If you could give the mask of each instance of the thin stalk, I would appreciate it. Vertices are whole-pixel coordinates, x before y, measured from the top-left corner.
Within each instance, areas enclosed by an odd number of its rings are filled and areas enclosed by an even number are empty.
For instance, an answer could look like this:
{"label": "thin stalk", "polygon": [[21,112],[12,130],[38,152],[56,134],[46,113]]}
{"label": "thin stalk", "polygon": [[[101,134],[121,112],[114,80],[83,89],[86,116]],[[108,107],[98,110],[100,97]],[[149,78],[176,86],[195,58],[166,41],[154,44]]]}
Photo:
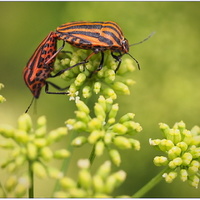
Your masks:
{"label": "thin stalk", "polygon": [[170,168],[166,168],[159,173],[153,178],[144,186],[131,197],[134,198],[140,198],[142,197],[149,191],[154,187],[155,187],[155,185],[159,183],[163,178],[162,177],[163,173],[167,172],[169,169]]}
{"label": "thin stalk", "polygon": [[34,198],[34,174],[32,168],[32,163],[33,162],[29,161],[28,166],[29,175],[30,179],[30,184],[29,193],[28,194],[29,198]]}
{"label": "thin stalk", "polygon": [[89,157],[90,165],[91,167],[96,156],[95,153],[95,145],[94,145],[90,155]]}
{"label": "thin stalk", "polygon": [[[71,156],[68,158],[64,159],[64,160],[63,162],[60,170],[63,174],[64,175],[66,174],[70,163]],[[69,141],[67,145],[67,149],[71,154],[72,155],[73,150],[73,146],[71,144],[72,140],[76,137],[77,134],[74,132],[72,132],[70,136],[71,136],[69,139]],[[60,189],[59,180],[57,180],[55,184],[55,186],[53,192],[54,193]]]}

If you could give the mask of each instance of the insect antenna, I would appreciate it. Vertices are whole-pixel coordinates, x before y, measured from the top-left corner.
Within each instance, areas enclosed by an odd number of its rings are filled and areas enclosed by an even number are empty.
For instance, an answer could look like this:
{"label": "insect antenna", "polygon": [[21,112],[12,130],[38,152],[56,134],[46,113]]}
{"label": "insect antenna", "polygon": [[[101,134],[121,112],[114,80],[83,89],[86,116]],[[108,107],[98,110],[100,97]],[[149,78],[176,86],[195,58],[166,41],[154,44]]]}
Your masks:
{"label": "insect antenna", "polygon": [[152,32],[148,37],[139,42],[129,45],[129,47],[132,46],[140,44],[144,42],[154,35],[155,33],[156,32]]}
{"label": "insect antenna", "polygon": [[25,112],[26,114],[32,105],[35,98],[36,97],[33,97],[28,107]]}
{"label": "insect antenna", "polygon": [[[132,46],[140,44],[144,42],[154,35],[155,33],[156,32],[152,32],[148,37],[139,42],[129,45],[129,47]],[[140,70],[140,64],[139,63],[131,54],[127,53],[125,54],[127,54],[136,62],[139,70]]]}

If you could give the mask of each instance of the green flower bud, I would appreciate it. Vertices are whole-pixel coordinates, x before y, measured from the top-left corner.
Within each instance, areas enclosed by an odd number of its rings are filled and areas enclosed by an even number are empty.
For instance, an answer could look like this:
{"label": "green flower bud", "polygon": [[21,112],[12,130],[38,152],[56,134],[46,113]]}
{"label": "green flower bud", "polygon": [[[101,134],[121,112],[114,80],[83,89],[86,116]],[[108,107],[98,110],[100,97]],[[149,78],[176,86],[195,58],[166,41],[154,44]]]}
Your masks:
{"label": "green flower bud", "polygon": [[79,111],[82,111],[86,113],[87,114],[91,113],[90,112],[90,109],[88,107],[83,101],[79,100],[80,101],[76,102],[76,105]]}
{"label": "green flower bud", "polygon": [[114,149],[111,149],[109,152],[110,157],[113,163],[117,166],[119,166],[121,163],[121,159],[120,155],[118,151]]}
{"label": "green flower bud", "polygon": [[48,161],[52,159],[53,155],[53,154],[52,150],[48,147],[46,146],[47,147],[43,147],[40,151],[41,156],[44,160]]}
{"label": "green flower bud", "polygon": [[142,131],[142,128],[140,124],[132,121],[129,121],[125,122],[122,124],[128,128],[127,133],[127,134],[134,135],[134,134]]}
{"label": "green flower bud", "polygon": [[33,168],[34,173],[40,178],[46,178],[47,176],[47,172],[45,166],[44,168],[44,164],[43,166],[40,162],[34,162],[32,166]]}
{"label": "green flower bud", "polygon": [[200,167],[200,162],[196,160],[193,160],[190,165],[188,169],[188,173],[191,175],[192,173],[192,175],[197,173],[199,171]]}
{"label": "green flower bud", "polygon": [[169,164],[168,164],[171,169],[173,169],[181,165],[182,163],[182,159],[179,157],[176,158],[169,162]]}
{"label": "green flower bud", "polygon": [[191,145],[194,145],[199,146],[200,144],[200,135],[196,135],[198,136],[193,136],[192,138]]}
{"label": "green flower bud", "polygon": [[113,174],[116,180],[116,181],[115,185],[118,186],[122,183],[123,183],[126,178],[126,172],[125,172],[122,170],[119,171]]}
{"label": "green flower bud", "polygon": [[17,176],[10,176],[7,180],[5,184],[5,186],[6,190],[11,191],[13,191],[17,184],[18,183]]}
{"label": "green flower bud", "polygon": [[136,82],[134,80],[130,79],[126,79],[124,82],[126,85],[131,86],[135,84]]}
{"label": "green flower bud", "polygon": [[15,194],[17,198],[23,197],[26,193],[27,191],[27,186],[24,184],[17,184],[16,188],[15,189]]}
{"label": "green flower bud", "polygon": [[35,160],[38,156],[38,150],[35,144],[29,142],[27,145],[27,153],[28,159],[33,160]]}
{"label": "green flower bud", "polygon": [[105,161],[99,168],[97,171],[96,175],[100,175],[99,176],[103,178],[101,179],[107,179],[108,176],[111,170],[111,162],[109,161]]}
{"label": "green flower bud", "polygon": [[110,118],[109,120],[108,118],[107,124],[111,125],[115,123],[116,119],[115,121],[115,118]]}
{"label": "green flower bud", "polygon": [[105,183],[105,190],[107,194],[108,192],[108,194],[112,192],[113,191],[115,187],[116,179],[113,175],[110,175],[107,179]]}
{"label": "green flower bud", "polygon": [[18,120],[18,128],[23,131],[28,132],[31,130],[32,126],[32,121],[30,116],[28,116],[30,115],[26,113],[22,115],[21,115]]}
{"label": "green flower bud", "polygon": [[163,174],[163,178],[165,178],[165,180],[167,183],[171,183],[177,176],[177,172],[173,171],[171,172],[168,173],[170,174],[165,173]]}
{"label": "green flower bud", "polygon": [[199,183],[200,180],[198,176],[194,175],[192,177],[191,175],[189,179],[189,183],[193,188],[194,186],[197,190]]}
{"label": "green flower bud", "polygon": [[101,83],[99,82],[95,82],[94,84],[94,88],[93,89],[96,95],[97,94],[100,92],[101,88]]}
{"label": "green flower bud", "polygon": [[48,167],[47,170],[48,174],[51,178],[58,179],[62,178],[63,177],[63,173],[56,168],[50,167]]}
{"label": "green flower bud", "polygon": [[[174,146],[173,142],[171,140],[163,139],[159,142],[161,143],[158,145],[160,149],[160,150],[165,152],[172,149]],[[174,148],[174,150],[173,153],[175,150]]]}
{"label": "green flower bud", "polygon": [[0,146],[1,148],[10,149],[14,149],[14,145],[13,141],[5,140],[1,141],[0,142]]}
{"label": "green flower bud", "polygon": [[88,169],[90,167],[90,163],[88,159],[82,159],[78,160],[78,167],[84,169]]}
{"label": "green flower bud", "polygon": [[80,120],[84,122],[88,123],[88,122],[91,118],[90,119],[89,115],[82,111],[75,111],[76,117]]}
{"label": "green flower bud", "polygon": [[190,131],[186,130],[185,129],[182,133],[183,137],[182,141],[186,143],[187,145],[191,145],[190,144],[192,140],[192,135]]}
{"label": "green flower bud", "polygon": [[109,143],[110,145],[115,134],[112,132],[106,132],[105,137],[104,135],[104,140],[105,144],[109,145]]}
{"label": "green flower bud", "polygon": [[0,103],[2,103],[6,101],[6,100],[1,94],[0,96]]}
{"label": "green flower bud", "polygon": [[79,173],[79,184],[85,189],[89,189],[91,187],[92,183],[92,178],[90,172],[86,169],[82,169]]}
{"label": "green flower bud", "polygon": [[159,126],[160,128],[163,132],[166,138],[167,138],[167,136],[169,133],[170,129],[168,125],[164,123],[159,123]]}
{"label": "green flower bud", "polygon": [[136,114],[130,113],[128,113],[124,115],[120,118],[119,122],[122,123],[129,121],[134,119],[135,115]]}
{"label": "green flower bud", "polygon": [[44,116],[40,116],[37,120],[37,126],[38,128],[46,126],[46,117]]}
{"label": "green flower bud", "polygon": [[156,139],[152,140],[150,137],[149,142],[149,144],[153,146],[158,146],[161,142],[161,140],[160,139]]}
{"label": "green flower bud", "polygon": [[81,86],[86,79],[86,75],[83,73],[79,73],[74,82],[75,86],[79,86],[77,87]]}
{"label": "green flower bud", "polygon": [[139,151],[140,149],[140,142],[139,141],[132,138],[129,138],[129,140],[131,144],[133,149]]}
{"label": "green flower bud", "polygon": [[17,130],[14,132],[14,136],[16,140],[17,141],[21,143],[27,143],[29,141],[29,137],[26,131],[21,130]]}
{"label": "green flower bud", "polygon": [[39,148],[43,147],[47,145],[47,140],[44,138],[38,138],[34,140],[34,144]]}
{"label": "green flower bud", "polygon": [[62,177],[64,178],[60,179],[60,183],[63,188],[66,189],[75,188],[76,186],[76,182],[72,179],[68,177]]}
{"label": "green flower bud", "polygon": [[184,182],[188,180],[188,173],[186,169],[181,169],[180,172],[180,179]]}
{"label": "green flower bud", "polygon": [[90,131],[93,131],[98,130],[102,128],[102,121],[101,120],[97,118],[92,118],[94,119],[90,119],[92,120],[88,122],[88,127]]}
{"label": "green flower bud", "polygon": [[186,127],[185,123],[182,121],[181,120],[180,122],[176,123],[175,127],[176,125],[178,129],[182,132]]}
{"label": "green flower bud", "polygon": [[118,136],[114,138],[113,143],[118,147],[122,149],[130,149],[132,146],[130,141],[125,137],[121,136]]}
{"label": "green flower bud", "polygon": [[117,96],[114,90],[110,88],[106,88],[103,90],[103,94],[109,98],[109,97],[114,100],[118,97]]}
{"label": "green flower bud", "polygon": [[90,86],[85,86],[82,91],[82,94],[84,98],[88,98],[91,97],[92,93],[91,88]]}
{"label": "green flower bud", "polygon": [[13,126],[7,125],[1,125],[0,128],[0,134],[5,137],[10,138],[12,138],[14,135],[15,129],[11,127]]}
{"label": "green flower bud", "polygon": [[101,140],[97,142],[95,146],[95,155],[100,156],[103,154],[105,146],[102,140]]}
{"label": "green flower bud", "polygon": [[98,118],[102,121],[105,121],[106,115],[105,111],[99,103],[95,103],[94,110],[95,114],[97,117]]}
{"label": "green flower bud", "polygon": [[181,149],[179,147],[175,146],[171,148],[168,152],[168,157],[171,159],[173,159],[179,156],[180,156],[181,152]]}
{"label": "green flower bud", "polygon": [[112,128],[113,132],[120,134],[118,135],[122,135],[126,134],[128,129],[126,128],[127,127],[121,124],[118,123],[114,125],[113,126]]}
{"label": "green flower bud", "polygon": [[162,156],[158,156],[154,157],[154,160],[153,161],[156,166],[164,166],[168,164],[168,159],[166,157]]}
{"label": "green flower bud", "polygon": [[74,125],[73,129],[74,127],[74,130],[81,131],[85,131],[87,128],[87,124],[81,121],[77,121]]}
{"label": "green flower bud", "polygon": [[67,135],[68,133],[67,127],[61,127],[55,130],[50,131],[50,133],[48,135],[47,140],[49,143],[53,143],[60,140],[63,136]]}
{"label": "green flower bud", "polygon": [[54,152],[54,158],[61,159],[66,158],[70,156],[70,152],[68,150],[64,149],[61,149]]}
{"label": "green flower bud", "polygon": [[130,90],[129,90],[128,86],[121,82],[114,82],[113,86],[114,90],[115,90],[123,94],[128,95],[130,94]]}
{"label": "green flower bud", "polygon": [[86,143],[87,142],[87,138],[83,136],[78,136],[80,137],[77,137],[73,140],[71,144],[74,146],[79,147]]}
{"label": "green flower bud", "polygon": [[189,153],[187,152],[182,155],[182,159],[183,163],[181,163],[185,166],[189,165],[192,160],[192,155]]}
{"label": "green flower bud", "polygon": [[93,180],[92,178],[93,184],[93,186],[96,194],[97,193],[98,194],[99,193],[103,193],[104,191],[104,183],[102,177],[99,175],[94,175]]}
{"label": "green flower bud", "polygon": [[194,160],[195,159],[197,158],[197,160],[200,156],[200,147],[197,147],[193,145],[190,149],[190,152]]}
{"label": "green flower bud", "polygon": [[168,134],[167,135],[167,139],[170,140],[175,144],[176,144],[182,140],[180,132],[178,129],[170,129]]}
{"label": "green flower bud", "polygon": [[180,142],[175,145],[180,148],[182,151],[183,152],[187,150],[188,146],[185,142]]}
{"label": "green flower bud", "polygon": [[109,118],[115,118],[119,109],[119,107],[117,103],[115,104],[113,104],[110,111],[108,115]]}
{"label": "green flower bud", "polygon": [[41,138],[45,137],[47,130],[46,131],[46,126],[42,126],[38,128],[37,128],[34,134],[35,134],[36,137]]}
{"label": "green flower bud", "polygon": [[106,70],[105,73],[104,77],[105,75],[105,82],[109,84],[113,82],[115,79],[115,71],[113,70]]}

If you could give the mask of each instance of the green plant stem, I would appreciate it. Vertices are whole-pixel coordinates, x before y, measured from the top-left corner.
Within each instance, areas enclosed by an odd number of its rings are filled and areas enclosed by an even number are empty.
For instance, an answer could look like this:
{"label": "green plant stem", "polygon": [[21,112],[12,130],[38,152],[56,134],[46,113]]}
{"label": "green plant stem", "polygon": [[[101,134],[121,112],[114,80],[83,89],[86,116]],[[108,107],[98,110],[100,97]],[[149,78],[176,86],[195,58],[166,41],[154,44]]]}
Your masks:
{"label": "green plant stem", "polygon": [[139,198],[144,196],[146,192],[147,193],[149,191],[164,178],[162,178],[163,173],[167,172],[169,169],[170,168],[166,168],[159,173],[153,178],[144,186],[131,197],[134,198]]}
{"label": "green plant stem", "polygon": [[29,198],[34,198],[34,174],[32,168],[32,163],[33,162],[29,161],[28,166],[29,170],[28,168],[29,172],[30,182],[29,194]]}
{"label": "green plant stem", "polygon": [[89,158],[90,164],[91,167],[96,156],[95,153],[95,145],[94,145]]}
{"label": "green plant stem", "polygon": [[[71,156],[68,158],[64,159],[64,160],[62,164],[61,170],[60,170],[63,174],[64,176],[67,172],[67,168],[68,169],[71,157]],[[73,146],[71,145],[71,141],[78,135],[74,132],[72,132],[68,141],[69,141],[67,145],[67,149],[71,154],[72,155],[73,150]],[[55,184],[55,186],[53,192],[54,193],[60,189],[59,180],[57,180]]]}

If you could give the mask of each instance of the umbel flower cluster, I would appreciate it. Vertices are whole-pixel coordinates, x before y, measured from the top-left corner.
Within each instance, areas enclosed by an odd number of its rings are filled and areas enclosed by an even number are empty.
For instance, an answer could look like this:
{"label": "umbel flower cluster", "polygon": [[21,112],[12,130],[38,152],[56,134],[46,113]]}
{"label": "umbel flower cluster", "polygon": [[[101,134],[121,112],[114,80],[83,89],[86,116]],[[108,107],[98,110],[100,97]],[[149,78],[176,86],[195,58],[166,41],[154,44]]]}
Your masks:
{"label": "umbel flower cluster", "polygon": [[110,161],[106,161],[98,168],[97,168],[95,173],[93,176],[91,173],[89,160],[85,159],[82,159],[78,161],[79,172],[78,173],[78,182],[77,182],[72,179],[68,177],[64,177],[59,180],[60,186],[61,184],[61,189],[53,195],[55,196],[53,197],[62,198],[91,198],[89,197],[98,198],[106,198],[113,197],[108,194],[111,194],[115,188],[120,186],[122,184],[126,177],[126,173],[122,170],[120,170],[116,172],[111,172],[111,165]]}
{"label": "umbel flower cluster", "polygon": [[182,121],[177,123],[171,128],[167,125],[163,123],[160,123],[160,128],[164,135],[165,139],[150,139],[150,145],[155,146],[159,150],[165,153],[167,156],[156,156],[154,159],[154,164],[157,166],[168,166],[169,169],[168,172],[163,174],[163,178],[164,178],[166,182],[171,183],[178,175],[183,182],[187,181],[190,185],[196,188],[198,187],[200,179],[200,129],[197,125],[190,130],[186,129],[186,124]]}
{"label": "umbel flower cluster", "polygon": [[[101,54],[94,55],[86,64],[77,66],[71,69],[64,72],[60,77],[66,81],[69,85],[69,92],[71,97],[74,98],[78,95],[84,98],[88,98],[96,94],[102,94],[106,98],[110,96],[113,100],[117,98],[117,94],[129,95],[130,93],[129,86],[135,83],[132,79],[126,76],[135,70],[135,66],[133,64],[133,60],[127,57],[123,57],[123,61],[116,74],[115,72],[117,65],[116,61],[110,56],[110,52],[105,52],[104,63],[103,68],[99,71],[95,71],[99,66],[101,58]],[[56,73],[61,70],[67,68],[76,64],[85,59],[89,54],[89,52],[84,50],[80,49],[73,48],[72,55],[64,54],[61,53],[59,59],[57,59],[55,64],[54,71]]]}
{"label": "umbel flower cluster", "polygon": [[82,135],[77,137],[72,141],[72,145],[78,147],[82,146],[83,144],[88,143],[94,145],[94,153],[96,156],[100,156],[104,153],[104,149],[107,149],[109,153],[111,159],[115,165],[119,166],[121,162],[121,158],[119,153],[115,146],[121,149],[131,149],[140,150],[140,142],[131,137],[142,130],[142,128],[139,123],[133,121],[134,117],[134,113],[128,113],[123,116],[116,122],[116,116],[119,108],[117,103],[113,103],[112,97],[106,99],[102,96],[100,96],[95,104],[93,109],[95,116],[91,117],[89,108],[83,101],[79,100],[76,103],[77,109],[79,110],[75,111],[76,119],[70,119],[65,122],[69,130],[72,130]]}
{"label": "umbel flower cluster", "polygon": [[[9,155],[5,161],[1,164],[1,168],[5,168],[9,172],[10,176],[6,181],[4,188],[5,188],[5,191],[1,191],[3,197],[23,197],[27,193],[27,189],[32,186],[30,186],[30,177],[32,173],[40,178],[46,178],[48,177],[57,179],[63,176],[62,172],[56,168],[50,166],[48,162],[52,161],[52,159],[62,159],[66,158],[70,156],[70,152],[65,149],[58,149],[53,151],[50,146],[60,140],[68,134],[66,127],[61,127],[57,129],[51,131],[47,134],[46,125],[46,118],[43,116],[39,117],[37,121],[37,125],[35,130],[33,129],[32,120],[28,114],[24,114],[19,117],[18,122],[18,127],[14,128],[9,125],[0,125],[0,135],[5,139],[0,141],[0,147],[10,151]],[[28,165],[29,165],[29,172],[25,169],[26,173],[20,172],[23,167]]]}

